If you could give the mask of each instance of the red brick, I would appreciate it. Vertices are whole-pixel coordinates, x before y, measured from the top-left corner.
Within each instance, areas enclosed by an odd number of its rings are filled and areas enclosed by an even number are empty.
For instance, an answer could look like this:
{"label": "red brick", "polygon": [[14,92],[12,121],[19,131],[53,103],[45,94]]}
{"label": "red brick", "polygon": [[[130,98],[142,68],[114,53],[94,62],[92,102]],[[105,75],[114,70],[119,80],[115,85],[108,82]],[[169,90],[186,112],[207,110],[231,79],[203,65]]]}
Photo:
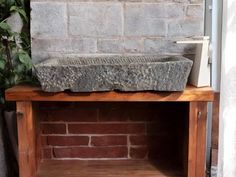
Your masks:
{"label": "red brick", "polygon": [[49,148],[43,148],[42,151],[42,158],[45,159],[51,159],[52,157],[52,150],[49,146]]}
{"label": "red brick", "polygon": [[128,154],[128,150],[126,146],[122,146],[124,147],[77,147],[59,148],[54,148],[53,153],[55,158],[126,158]]}
{"label": "red brick", "polygon": [[60,110],[51,110],[48,115],[47,119],[42,120],[44,121],[53,121],[78,122],[93,122],[97,121],[97,109],[62,109]]}
{"label": "red brick", "polygon": [[143,159],[147,158],[148,150],[148,148],[146,147],[137,147],[133,148],[133,146],[130,150],[130,157],[133,159]]}
{"label": "red brick", "polygon": [[87,136],[49,136],[48,135],[47,140],[48,145],[57,146],[69,146],[84,145],[88,145],[89,141],[89,137]]}
{"label": "red brick", "polygon": [[91,137],[91,145],[94,146],[108,146],[123,145],[127,145],[127,136],[94,136],[96,137]]}
{"label": "red brick", "polygon": [[133,145],[147,145],[148,143],[148,136],[142,135],[139,135],[135,136],[130,136],[130,144]]}
{"label": "red brick", "polygon": [[47,146],[48,144],[47,140],[47,136],[41,136],[40,139],[42,147],[43,146]]}
{"label": "red brick", "polygon": [[66,132],[66,125],[64,124],[41,124],[41,129],[43,134],[65,134]]}
{"label": "red brick", "polygon": [[69,133],[76,134],[141,134],[145,133],[145,124],[143,123],[110,123],[108,124],[69,124],[68,127]]}

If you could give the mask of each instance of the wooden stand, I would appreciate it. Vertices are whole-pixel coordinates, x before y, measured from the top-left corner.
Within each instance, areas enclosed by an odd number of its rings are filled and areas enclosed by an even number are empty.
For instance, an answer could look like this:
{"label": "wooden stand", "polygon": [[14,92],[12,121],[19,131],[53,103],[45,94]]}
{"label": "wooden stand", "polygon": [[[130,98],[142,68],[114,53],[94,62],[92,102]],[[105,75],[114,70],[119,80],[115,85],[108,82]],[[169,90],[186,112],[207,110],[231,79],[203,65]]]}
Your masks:
{"label": "wooden stand", "polygon": [[[85,162],[75,161],[71,162],[65,161],[48,161],[40,162],[40,158],[39,151],[40,147],[39,138],[39,127],[37,121],[37,115],[39,115],[34,108],[33,102],[46,101],[89,102],[103,102],[107,101],[112,102],[189,102],[189,121],[188,144],[188,152],[187,173],[185,176],[190,177],[205,177],[206,132],[207,110],[207,102],[212,102],[214,98],[214,93],[210,87],[198,88],[188,86],[185,91],[181,92],[106,92],[84,93],[73,93],[69,92],[53,93],[48,93],[44,92],[39,88],[26,85],[23,86],[16,86],[6,91],[6,99],[9,101],[17,101],[17,107],[18,134],[19,148],[19,159],[20,177],[75,177],[106,177],[134,177],[138,176],[153,177],[169,177],[184,176],[174,171],[170,163],[166,170],[168,172],[159,171],[157,167],[150,163],[129,161],[127,162],[123,161]],[[93,169],[95,170],[93,174]]]}

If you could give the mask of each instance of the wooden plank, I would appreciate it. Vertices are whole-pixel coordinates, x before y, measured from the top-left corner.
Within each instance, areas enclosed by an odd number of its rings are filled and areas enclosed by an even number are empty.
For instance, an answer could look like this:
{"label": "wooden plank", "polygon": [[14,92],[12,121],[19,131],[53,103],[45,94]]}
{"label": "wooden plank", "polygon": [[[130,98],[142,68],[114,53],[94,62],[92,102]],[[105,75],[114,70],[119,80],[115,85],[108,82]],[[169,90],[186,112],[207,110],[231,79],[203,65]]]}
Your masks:
{"label": "wooden plank", "polygon": [[218,148],[219,132],[219,114],[220,98],[220,94],[221,93],[217,92],[214,97],[213,107],[212,124],[212,131],[211,146],[212,144],[211,153],[211,166],[212,166],[216,167],[218,163]]}
{"label": "wooden plank", "polygon": [[188,177],[205,177],[206,167],[206,133],[207,113],[207,102],[190,102],[189,111],[190,111],[189,116],[189,146],[188,151],[189,149],[188,162]]}
{"label": "wooden plank", "polygon": [[37,103],[34,103],[33,106],[33,114],[35,125],[35,139],[36,137],[35,141],[36,145],[35,149],[36,157],[35,155],[36,165],[36,170],[37,170],[42,158],[41,151],[42,144],[41,141],[41,136],[40,123],[40,119],[42,116],[43,112],[36,108],[38,107]]}
{"label": "wooden plank", "polygon": [[197,140],[197,121],[198,107],[198,103],[196,102],[190,102],[189,105],[189,134],[188,151],[188,177],[196,177],[196,162]]}
{"label": "wooden plank", "polygon": [[17,115],[18,133],[19,163],[19,171],[20,177],[35,177],[36,175],[36,155],[35,148],[36,150],[35,131],[35,125],[33,115],[32,107],[32,103],[30,102],[17,102]]}
{"label": "wooden plank", "polygon": [[119,160],[111,161],[113,160],[99,161],[82,161],[76,160],[72,161],[66,160],[62,161],[56,160],[48,160],[43,162],[40,166],[37,177],[183,177],[181,170],[176,169],[171,163],[168,167],[164,167],[152,161],[134,160]]}
{"label": "wooden plank", "polygon": [[192,86],[188,86],[183,92],[129,92],[101,92],[83,93],[61,92],[57,93],[53,93],[43,92],[39,87],[35,87],[27,85],[19,85],[7,90],[6,93],[6,99],[9,101],[105,101],[103,102],[109,101],[142,102],[169,101],[213,101],[214,95],[213,90],[209,87],[197,88]]}
{"label": "wooden plank", "polygon": [[213,109],[212,124],[212,148],[214,149],[218,149],[218,143],[219,127],[219,111],[220,97],[220,93],[215,93],[213,105]]}
{"label": "wooden plank", "polygon": [[197,146],[196,171],[196,177],[205,177],[206,173],[206,136],[207,132],[206,128],[207,122],[207,103],[205,102],[198,102],[198,116],[197,121],[198,119],[197,128]]}

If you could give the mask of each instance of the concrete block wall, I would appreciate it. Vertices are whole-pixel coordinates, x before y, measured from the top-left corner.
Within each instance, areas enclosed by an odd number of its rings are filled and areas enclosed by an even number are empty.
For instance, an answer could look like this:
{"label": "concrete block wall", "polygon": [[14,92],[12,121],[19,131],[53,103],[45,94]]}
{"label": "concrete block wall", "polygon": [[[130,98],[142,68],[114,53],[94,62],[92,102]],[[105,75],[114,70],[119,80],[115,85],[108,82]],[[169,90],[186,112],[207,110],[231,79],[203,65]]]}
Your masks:
{"label": "concrete block wall", "polygon": [[203,35],[203,22],[204,4],[203,0],[31,0],[31,26],[32,48],[32,56],[35,63],[53,57],[67,57],[109,55],[161,55],[194,54],[194,50],[195,46],[191,45],[175,44],[174,41],[180,39],[191,36],[196,36]]}

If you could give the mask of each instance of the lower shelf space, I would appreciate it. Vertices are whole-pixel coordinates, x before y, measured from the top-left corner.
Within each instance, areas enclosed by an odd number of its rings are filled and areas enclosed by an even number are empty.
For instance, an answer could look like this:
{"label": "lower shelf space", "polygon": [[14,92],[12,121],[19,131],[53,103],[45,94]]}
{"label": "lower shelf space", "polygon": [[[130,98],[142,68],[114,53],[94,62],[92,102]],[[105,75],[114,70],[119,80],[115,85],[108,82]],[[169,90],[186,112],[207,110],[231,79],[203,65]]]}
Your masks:
{"label": "lower shelf space", "polygon": [[39,165],[37,177],[184,177],[183,172],[170,163],[167,165],[160,164],[151,161],[125,160],[112,161],[108,160],[102,161],[94,161],[64,160],[48,160],[44,161]]}

